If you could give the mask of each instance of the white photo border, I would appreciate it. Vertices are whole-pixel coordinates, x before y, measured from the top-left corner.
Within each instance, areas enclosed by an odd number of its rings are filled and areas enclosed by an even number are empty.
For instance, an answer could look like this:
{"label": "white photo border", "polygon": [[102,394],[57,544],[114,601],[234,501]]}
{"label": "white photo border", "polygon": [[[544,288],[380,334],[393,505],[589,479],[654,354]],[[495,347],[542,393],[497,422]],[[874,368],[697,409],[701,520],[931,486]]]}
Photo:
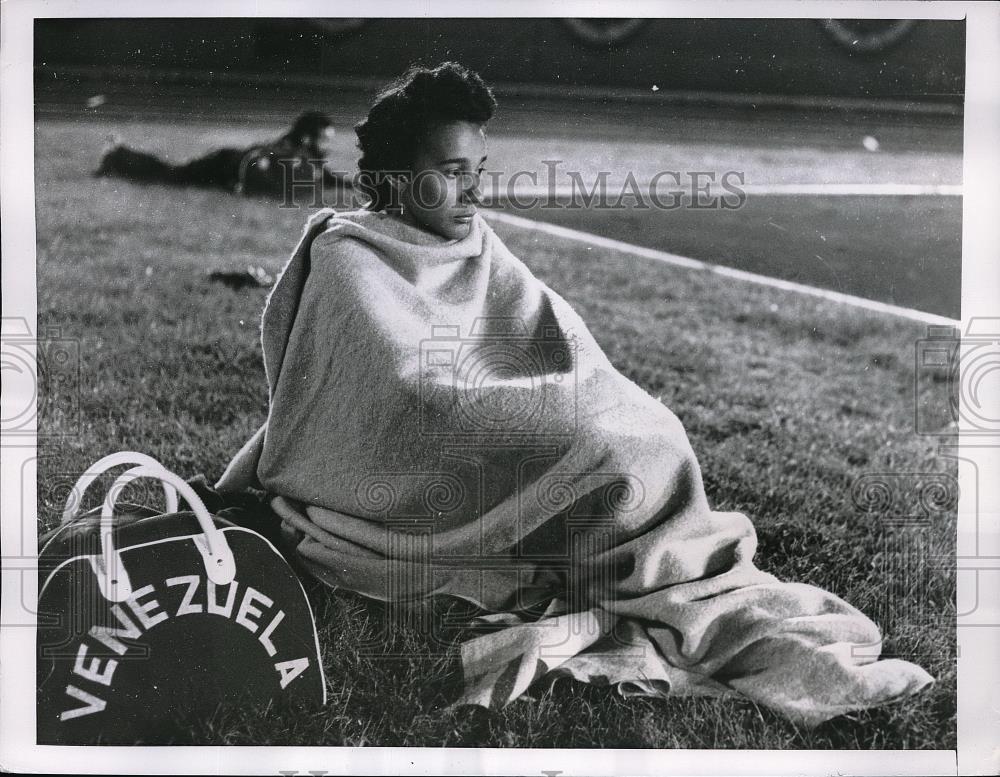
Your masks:
{"label": "white photo border", "polygon": [[[30,604],[38,596],[35,569],[37,491],[21,484],[35,481],[35,440],[29,435],[0,444],[0,536],[3,548],[0,652],[0,769],[25,772],[187,774],[212,773],[273,774],[322,770],[327,773],[462,774],[790,774],[983,774],[1000,772],[1000,683],[996,660],[1000,653],[1000,568],[958,576],[960,601],[978,592],[983,627],[958,628],[958,751],[821,751],[485,749],[294,747],[56,747],[35,745],[35,630]],[[612,4],[595,0],[509,0],[411,2],[368,0],[362,8],[366,17],[533,16],[567,17],[872,18],[967,19],[963,226],[963,328],[974,317],[1000,317],[1000,97],[994,68],[1000,59],[1000,4],[968,2],[823,2],[787,0],[756,2],[628,0]],[[2,306],[4,318],[22,318],[37,325],[35,259],[33,45],[34,18],[95,17],[345,17],[320,0],[260,0],[251,5],[233,0],[176,0],[170,3],[102,0],[7,0],[0,5],[0,217],[2,221]],[[975,530],[981,547],[993,549],[993,566],[1000,552],[1000,478],[979,477],[979,494],[961,493],[958,532]],[[998,448],[972,445],[963,435],[960,456],[973,461],[979,473],[1000,472]],[[5,391],[1,401],[20,403],[25,399]],[[336,10],[358,10],[338,4]]]}

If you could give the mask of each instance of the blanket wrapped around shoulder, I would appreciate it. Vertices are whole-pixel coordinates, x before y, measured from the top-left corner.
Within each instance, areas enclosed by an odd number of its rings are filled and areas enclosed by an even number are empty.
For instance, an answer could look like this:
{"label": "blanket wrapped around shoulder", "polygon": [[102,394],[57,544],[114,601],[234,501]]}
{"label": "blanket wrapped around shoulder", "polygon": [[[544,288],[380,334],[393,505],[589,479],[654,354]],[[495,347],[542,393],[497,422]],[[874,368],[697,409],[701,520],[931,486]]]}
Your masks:
{"label": "blanket wrapped around shoulder", "polygon": [[464,598],[486,609],[492,629],[461,644],[465,686],[461,702],[502,707],[546,674],[614,685],[624,694],[742,694],[804,725],[814,725],[838,714],[903,698],[934,681],[922,668],[898,659],[877,660],[881,638],[875,623],[839,597],[810,585],[782,582],[753,565],[757,535],[745,515],[709,508],[697,461],[682,425],[670,410],[615,370],[571,305],[529,272],[478,214],[466,238],[446,242],[383,212],[316,214],[268,299],[262,319],[262,344],[269,391],[268,420],[234,458],[216,487],[223,493],[254,486],[268,491],[303,564],[322,581],[383,600],[404,601],[441,593]]}

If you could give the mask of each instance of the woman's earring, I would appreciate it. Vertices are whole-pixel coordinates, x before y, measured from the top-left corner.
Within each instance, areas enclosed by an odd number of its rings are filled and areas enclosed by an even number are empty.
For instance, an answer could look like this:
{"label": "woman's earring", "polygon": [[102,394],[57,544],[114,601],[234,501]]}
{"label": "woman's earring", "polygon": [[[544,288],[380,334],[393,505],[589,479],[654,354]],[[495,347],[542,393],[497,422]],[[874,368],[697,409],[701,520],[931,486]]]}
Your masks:
{"label": "woman's earring", "polygon": [[405,212],[402,202],[402,197],[405,186],[404,182],[399,177],[391,177],[390,180],[393,190],[393,200],[395,201],[393,205],[393,210],[399,217],[403,217]]}

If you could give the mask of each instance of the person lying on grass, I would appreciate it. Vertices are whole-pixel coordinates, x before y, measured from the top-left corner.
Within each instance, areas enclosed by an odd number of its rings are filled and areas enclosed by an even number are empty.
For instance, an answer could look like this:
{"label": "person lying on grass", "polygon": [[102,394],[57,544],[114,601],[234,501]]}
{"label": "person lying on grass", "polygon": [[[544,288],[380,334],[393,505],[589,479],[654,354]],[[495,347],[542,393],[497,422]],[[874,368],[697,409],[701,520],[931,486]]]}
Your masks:
{"label": "person lying on grass", "polygon": [[248,196],[267,196],[292,202],[298,194],[305,202],[322,201],[316,192],[304,192],[310,185],[316,188],[330,187],[331,191],[352,185],[350,178],[329,168],[328,163],[332,150],[331,145],[335,132],[332,120],[325,113],[310,111],[300,115],[289,130],[274,141],[243,148],[221,148],[182,164],[173,164],[151,154],[116,143],[105,152],[94,175],[98,177],[118,177],[141,183],[152,183],[220,189]]}
{"label": "person lying on grass", "polygon": [[755,567],[756,530],[744,514],[710,509],[698,463],[679,418],[614,368],[574,309],[516,258],[477,211],[477,185],[488,159],[485,126],[495,112],[495,98],[477,74],[452,61],[433,68],[414,67],[378,95],[358,132],[360,182],[370,201],[362,211],[315,214],[267,301],[262,320],[262,343],[269,390],[268,420],[233,459],[216,487],[222,494],[257,487],[267,492],[290,548],[304,568],[324,582],[385,601],[406,603],[432,596],[457,596],[483,609],[477,621],[490,627],[460,645],[465,688],[457,702],[502,707],[541,680],[562,676],[614,686],[625,695],[739,695],[775,709],[797,723],[811,726],[845,712],[905,698],[933,681],[923,669],[899,659],[877,660],[880,631],[865,615],[836,596],[810,585],[781,581]]}

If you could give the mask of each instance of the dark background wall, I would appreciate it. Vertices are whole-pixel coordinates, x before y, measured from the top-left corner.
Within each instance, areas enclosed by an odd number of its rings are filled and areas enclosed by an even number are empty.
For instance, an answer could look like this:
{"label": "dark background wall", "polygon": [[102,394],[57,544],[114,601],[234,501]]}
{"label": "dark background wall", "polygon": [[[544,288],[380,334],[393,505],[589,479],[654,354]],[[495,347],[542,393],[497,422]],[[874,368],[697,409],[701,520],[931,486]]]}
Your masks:
{"label": "dark background wall", "polygon": [[[819,20],[785,19],[738,20],[720,19],[649,19],[619,44],[586,43],[563,19],[324,19],[233,19],[57,19],[36,21],[36,65],[44,69],[95,67],[129,70],[167,69],[205,76],[265,73],[290,77],[383,77],[398,74],[411,62],[435,63],[448,57],[466,63],[490,81],[650,89],[653,84],[664,90],[870,97],[961,103],[964,86],[965,21],[918,21],[902,38],[879,51],[861,51],[849,41],[838,43]],[[847,22],[864,46],[867,35],[885,31],[885,22]],[[599,30],[615,20],[592,20]]]}

